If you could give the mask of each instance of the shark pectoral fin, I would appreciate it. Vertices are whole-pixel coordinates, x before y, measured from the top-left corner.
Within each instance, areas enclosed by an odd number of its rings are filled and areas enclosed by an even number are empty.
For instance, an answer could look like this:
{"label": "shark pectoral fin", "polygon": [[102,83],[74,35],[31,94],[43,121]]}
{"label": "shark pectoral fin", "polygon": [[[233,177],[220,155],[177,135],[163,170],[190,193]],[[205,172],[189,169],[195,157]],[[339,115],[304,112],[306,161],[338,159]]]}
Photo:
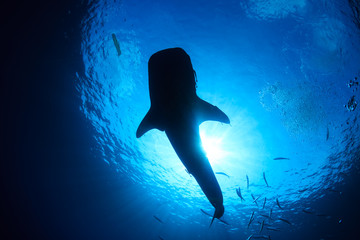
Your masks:
{"label": "shark pectoral fin", "polygon": [[197,112],[199,119],[200,123],[210,120],[215,121],[217,121],[228,124],[230,123],[230,121],[227,115],[217,107],[199,98],[198,97],[197,106]]}
{"label": "shark pectoral fin", "polygon": [[150,107],[150,109],[141,122],[136,132],[136,137],[139,138],[143,135],[148,131],[152,129],[156,128],[160,130],[161,130],[156,123],[156,119],[154,116],[152,109]]}

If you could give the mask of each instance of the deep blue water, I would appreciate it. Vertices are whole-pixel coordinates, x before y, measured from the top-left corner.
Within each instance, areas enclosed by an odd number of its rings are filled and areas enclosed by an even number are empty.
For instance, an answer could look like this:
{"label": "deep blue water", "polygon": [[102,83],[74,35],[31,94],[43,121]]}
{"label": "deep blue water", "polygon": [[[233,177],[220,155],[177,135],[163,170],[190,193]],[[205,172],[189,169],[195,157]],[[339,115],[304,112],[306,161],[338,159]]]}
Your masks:
{"label": "deep blue water", "polygon": [[[359,115],[360,87],[350,81],[360,82],[360,25],[358,1],[263,0],[231,1],[99,1],[81,3],[27,5],[20,11],[15,5],[6,23],[9,38],[4,46],[9,46],[3,74],[5,90],[1,97],[6,113],[2,131],[6,144],[3,151],[2,184],[5,200],[1,209],[6,223],[0,232],[9,239],[247,239],[251,234],[269,236],[274,239],[358,239],[357,227],[360,223],[358,200],[360,142]],[[188,174],[163,132],[152,130],[139,139],[135,137],[136,129],[150,106],[148,87],[147,62],[152,53],[171,47],[181,47],[189,54],[197,74],[197,94],[203,99],[219,107],[229,116],[232,125],[210,122],[201,123],[200,129],[203,146],[214,171],[229,175],[216,174],[224,196],[225,213],[223,218],[229,225],[217,221],[209,228],[211,218],[200,211],[201,208],[212,215],[213,209],[193,177]],[[117,52],[112,35],[116,36],[122,53]],[[241,201],[235,192],[239,186],[245,201]],[[247,227],[253,212],[255,220]],[[284,160],[273,160],[278,157],[289,158]],[[265,225],[259,234],[262,220]],[[267,217],[272,210],[271,219]]]}
{"label": "deep blue water", "polygon": [[[131,189],[119,201],[129,204],[127,208],[139,210],[135,220],[141,229],[155,239],[159,236],[165,239],[226,239],[245,239],[249,235],[258,233],[262,220],[280,230],[275,232],[265,228],[260,234],[271,235],[273,239],[293,239],[298,232],[309,231],[323,224],[343,224],[342,216],[327,213],[330,209],[322,207],[322,199],[342,197],[341,189],[355,164],[359,151],[358,109],[350,111],[344,107],[352,97],[359,98],[360,89],[356,86],[348,87],[348,83],[360,75],[359,30],[354,22],[354,16],[348,1],[252,1],[123,1],[119,2],[101,1],[90,3],[88,16],[83,20],[82,52],[85,69],[84,75],[78,74],[77,88],[82,101],[80,108],[97,132],[93,136],[98,144],[96,154],[101,154],[103,160],[123,177],[140,186],[144,192],[140,195]],[[195,180],[186,171],[163,132],[153,130],[140,139],[133,137],[138,125],[150,106],[147,81],[147,62],[152,53],[170,47],[183,47],[191,57],[198,79],[198,95],[223,110],[231,119],[231,126],[213,122],[203,123],[200,128],[204,148],[215,172],[223,172],[230,176],[216,175],[223,192],[226,212],[223,218],[228,222],[229,226],[219,223],[208,230],[210,218],[199,210],[204,209],[212,214],[213,210]],[[120,57],[117,53],[111,34],[117,36],[121,51]],[[239,186],[246,201],[241,202],[235,191]],[[313,239],[331,238],[331,234],[323,233]],[[247,228],[252,211],[256,220]],[[260,215],[268,215],[272,209],[272,220]],[[286,157],[290,160],[272,160],[277,157]],[[258,207],[254,202],[251,195],[258,199]],[[263,173],[267,179],[269,187],[265,184]],[[153,216],[162,219],[163,224],[156,220]],[[278,219],[287,219],[292,225]],[[250,180],[248,189],[246,175]],[[147,199],[145,204],[139,199]],[[282,208],[276,204],[277,198]]]}

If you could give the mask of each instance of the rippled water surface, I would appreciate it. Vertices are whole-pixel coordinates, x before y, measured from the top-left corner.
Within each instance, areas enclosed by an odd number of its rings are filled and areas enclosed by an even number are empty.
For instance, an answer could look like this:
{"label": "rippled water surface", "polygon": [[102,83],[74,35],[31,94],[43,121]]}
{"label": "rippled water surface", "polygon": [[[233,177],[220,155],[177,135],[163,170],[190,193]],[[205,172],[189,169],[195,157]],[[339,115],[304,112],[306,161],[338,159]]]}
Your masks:
{"label": "rippled water surface", "polygon": [[[119,197],[119,205],[126,206],[136,212],[132,217],[149,239],[246,239],[249,235],[258,233],[264,220],[264,227],[260,235],[271,235],[273,239],[286,239],[291,232],[310,231],[306,222],[340,222],[341,218],[323,212],[318,205],[322,198],[342,196],[341,187],[352,171],[357,169],[360,149],[359,108],[355,106],[360,99],[360,60],[359,4],[355,1],[265,0],[229,1],[129,1],[104,1],[89,2],[88,14],[82,23],[83,36],[82,51],[85,73],[77,73],[77,89],[82,101],[81,110],[96,131],[97,148],[92,150],[119,173],[120,177],[144,188],[141,194],[129,189],[128,195]],[[152,53],[171,47],[181,47],[190,55],[198,80],[197,94],[203,99],[219,107],[230,117],[231,125],[205,121],[200,127],[203,145],[214,171],[227,174],[216,174],[224,196],[225,213],[223,218],[229,225],[218,222],[208,229],[211,218],[202,213],[200,208],[213,215],[213,209],[193,177],[188,174],[163,132],[153,129],[137,140],[135,136],[136,129],[150,106],[148,87],[147,62]],[[241,201],[235,191],[239,186],[245,200]],[[248,228],[249,218],[253,212],[255,219]],[[280,157],[287,159],[273,160]]]}

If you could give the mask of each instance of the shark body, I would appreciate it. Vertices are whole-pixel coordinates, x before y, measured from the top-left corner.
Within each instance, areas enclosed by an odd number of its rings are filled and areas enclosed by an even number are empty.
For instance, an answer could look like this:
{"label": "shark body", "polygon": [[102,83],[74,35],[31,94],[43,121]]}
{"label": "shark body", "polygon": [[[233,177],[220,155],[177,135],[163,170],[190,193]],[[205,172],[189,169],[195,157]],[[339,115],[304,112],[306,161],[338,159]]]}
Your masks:
{"label": "shark body", "polygon": [[229,124],[230,121],[226,114],[217,107],[199,98],[196,93],[196,75],[193,69],[189,55],[182,48],[172,48],[157,52],[151,56],[148,63],[149,81],[149,88],[151,104],[150,109],[140,124],[136,133],[136,137],[138,138],[148,131],[154,128],[165,132],[172,146],[189,173],[194,177],[211,204],[215,207],[215,212],[210,226],[214,219],[222,217],[224,213],[223,198],[221,190],[211,166],[202,147],[199,131],[199,126],[203,121],[211,120]]}

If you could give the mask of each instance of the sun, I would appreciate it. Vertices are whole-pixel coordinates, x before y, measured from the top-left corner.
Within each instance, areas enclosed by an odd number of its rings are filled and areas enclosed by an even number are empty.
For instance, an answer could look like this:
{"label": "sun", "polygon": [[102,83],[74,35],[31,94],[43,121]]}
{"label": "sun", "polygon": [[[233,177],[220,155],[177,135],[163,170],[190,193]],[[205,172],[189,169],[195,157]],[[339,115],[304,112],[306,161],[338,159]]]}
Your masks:
{"label": "sun", "polygon": [[215,164],[221,159],[225,158],[227,154],[227,153],[222,147],[222,137],[215,137],[208,134],[207,134],[205,130],[200,129],[200,136],[202,141],[202,145],[210,162],[213,164]]}

